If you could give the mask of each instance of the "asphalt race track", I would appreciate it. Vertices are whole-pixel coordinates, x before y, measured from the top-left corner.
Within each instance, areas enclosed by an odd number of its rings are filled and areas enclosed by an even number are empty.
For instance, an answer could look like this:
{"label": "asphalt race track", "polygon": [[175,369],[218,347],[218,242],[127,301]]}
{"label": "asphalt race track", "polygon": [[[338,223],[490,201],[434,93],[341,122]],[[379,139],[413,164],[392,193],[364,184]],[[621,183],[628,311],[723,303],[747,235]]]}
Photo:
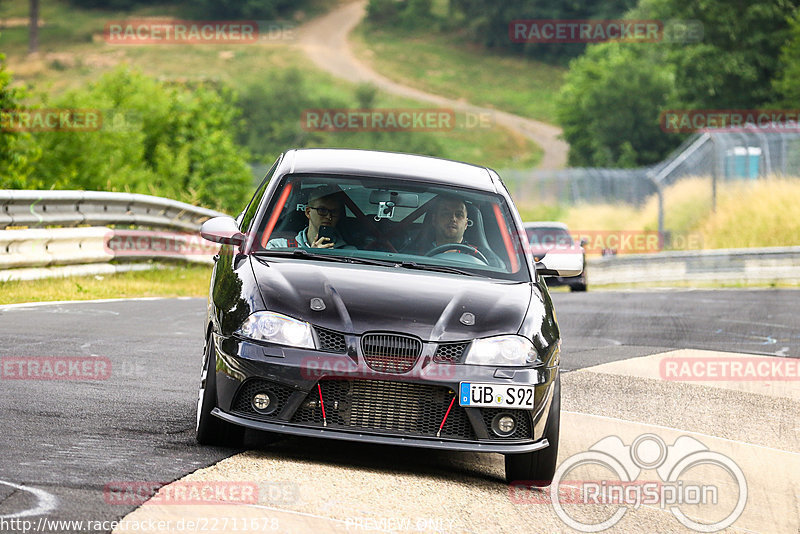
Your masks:
{"label": "asphalt race track", "polygon": [[[128,519],[116,532],[306,532],[311,531],[574,532],[538,493],[517,493],[502,481],[502,456],[415,450],[296,438],[273,442],[259,433],[247,434],[247,452],[198,446],[194,440],[195,405],[200,369],[205,301],[201,299],[146,299],[0,307],[0,355],[3,365],[0,382],[0,532],[107,532],[114,525],[97,523]],[[665,291],[553,293],[562,333],[563,410],[559,463],[585,450],[604,437],[617,436],[627,445],[643,434],[654,434],[670,446],[681,436],[691,436],[713,451],[736,461],[747,480],[747,504],[730,531],[800,533],[800,382],[796,378],[718,381],[664,379],[664,359],[736,358],[738,352],[760,361],[797,364],[800,353],[800,290]],[[120,501],[108,489],[119,483],[168,483],[189,475],[184,481],[256,482],[266,498],[247,504],[165,506]],[[95,357],[102,365],[95,379],[69,380],[16,379],[5,363],[27,357]],[[645,505],[622,518],[609,532],[691,532],[667,509]],[[143,531],[142,520],[171,522],[169,527]],[[56,520],[85,521],[81,526],[55,525]],[[603,514],[585,508],[573,513],[585,516]],[[190,530],[186,518],[206,520]],[[250,523],[235,523],[246,516]]]}

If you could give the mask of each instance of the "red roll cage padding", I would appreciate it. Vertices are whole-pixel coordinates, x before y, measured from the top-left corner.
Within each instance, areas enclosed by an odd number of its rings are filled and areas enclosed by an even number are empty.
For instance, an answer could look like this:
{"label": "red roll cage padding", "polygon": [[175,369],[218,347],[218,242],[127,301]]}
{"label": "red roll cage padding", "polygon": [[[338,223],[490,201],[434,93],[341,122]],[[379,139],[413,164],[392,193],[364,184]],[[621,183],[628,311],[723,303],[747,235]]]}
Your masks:
{"label": "red roll cage padding", "polygon": [[493,209],[496,220],[501,232],[502,239],[511,264],[511,272],[517,272],[519,268],[519,265],[516,253],[515,253],[511,237],[508,232],[506,225],[498,204],[493,204]]}
{"label": "red roll cage padding", "polygon": [[277,222],[277,220],[284,207],[294,185],[290,182],[285,186],[269,219],[262,235],[261,244],[262,248],[266,248],[267,243]]}

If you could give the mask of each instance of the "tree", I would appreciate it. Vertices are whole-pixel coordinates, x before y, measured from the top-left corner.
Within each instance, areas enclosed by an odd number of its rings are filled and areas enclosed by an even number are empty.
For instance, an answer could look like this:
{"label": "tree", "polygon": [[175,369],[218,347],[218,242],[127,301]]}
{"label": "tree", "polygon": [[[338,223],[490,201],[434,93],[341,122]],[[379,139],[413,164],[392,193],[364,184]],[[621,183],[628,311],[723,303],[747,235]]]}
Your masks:
{"label": "tree", "polygon": [[644,0],[632,15],[637,18],[697,20],[702,24],[704,31],[703,39],[698,42],[668,44],[669,52],[665,60],[674,67],[677,99],[685,108],[710,109],[755,108],[773,100],[774,96],[771,82],[779,70],[779,52],[790,36],[789,19],[799,4],[798,0],[763,0],[756,2],[721,0]]}
{"label": "tree", "polygon": [[570,143],[569,164],[574,166],[625,167],[649,164],[659,161],[665,152],[676,145],[675,137],[661,131],[658,124],[659,114],[674,97],[674,73],[671,68],[662,66],[658,49],[641,45],[627,47],[620,43],[604,43],[589,47],[585,55],[573,61],[557,102],[557,117],[564,130],[564,137]]}
{"label": "tree", "polygon": [[788,95],[795,94],[798,78],[784,78],[772,85],[772,80],[780,69],[779,52],[784,47],[783,65],[796,67],[800,45],[784,45],[790,34],[788,17],[796,7],[797,0],[766,0],[756,3],[721,0],[642,0],[638,7],[627,14],[630,18],[668,21],[675,19],[700,21],[705,31],[702,39],[695,42],[625,43],[608,43],[589,46],[584,56],[573,62],[560,96],[558,116],[571,147],[569,162],[578,165],[613,165],[654,163],[665,157],[681,138],[661,131],[658,122],[660,114],[668,109],[742,109],[757,108],[775,100],[775,87],[779,87]]}
{"label": "tree", "polygon": [[[7,117],[3,117],[3,124],[0,134],[0,189],[12,189],[36,187],[40,184],[30,178],[34,169],[34,165],[41,152],[30,133],[22,131],[15,131],[10,124],[5,124]],[[5,69],[5,56],[0,53],[0,113],[4,114],[21,108],[20,101],[27,95],[20,89],[11,87],[12,75]]]}
{"label": "tree", "polygon": [[790,21],[790,37],[781,50],[779,61],[778,77],[774,80],[773,86],[777,94],[776,98],[780,106],[797,109],[800,105],[800,9],[797,9]]}
{"label": "tree", "polygon": [[568,2],[554,2],[550,0],[505,0],[500,2],[491,0],[450,0],[450,10],[460,14],[464,25],[472,39],[490,48],[504,49],[517,54],[523,54],[541,61],[562,64],[580,55],[585,49],[585,44],[579,43],[546,44],[532,43],[514,43],[509,39],[508,28],[511,21],[525,19],[573,20],[594,19],[612,19],[621,18],[628,10],[636,5],[636,0],[609,0],[601,2],[594,0],[572,0]]}

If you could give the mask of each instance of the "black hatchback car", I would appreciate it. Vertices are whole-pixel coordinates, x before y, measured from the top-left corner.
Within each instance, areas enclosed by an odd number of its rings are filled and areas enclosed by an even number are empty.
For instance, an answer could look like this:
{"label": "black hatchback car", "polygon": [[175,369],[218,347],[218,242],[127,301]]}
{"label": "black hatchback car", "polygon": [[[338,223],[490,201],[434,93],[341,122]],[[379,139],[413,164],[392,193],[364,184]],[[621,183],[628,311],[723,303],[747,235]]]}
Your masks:
{"label": "black hatchback car", "polygon": [[541,275],[577,275],[581,266],[547,267],[547,257],[534,265],[520,217],[497,173],[487,168],[424,156],[355,150],[307,149],[282,153],[239,218],[218,217],[204,223],[201,232],[205,238],[222,244],[211,278],[202,379],[197,408],[197,439],[201,444],[240,445],[245,427],[275,433],[417,447],[504,454],[508,481],[528,480],[544,486],[551,482],[557,455],[560,407],[559,363],[560,335],[550,297]]}

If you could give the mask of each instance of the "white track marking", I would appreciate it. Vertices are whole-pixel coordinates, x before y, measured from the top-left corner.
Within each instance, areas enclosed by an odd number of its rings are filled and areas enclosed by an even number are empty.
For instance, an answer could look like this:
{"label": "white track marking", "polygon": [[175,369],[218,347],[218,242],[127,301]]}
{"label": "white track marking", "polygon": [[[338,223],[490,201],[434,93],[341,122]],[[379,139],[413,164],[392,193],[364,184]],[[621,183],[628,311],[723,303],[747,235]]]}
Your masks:
{"label": "white track marking", "polygon": [[7,515],[0,515],[0,518],[5,520],[17,518],[28,517],[46,514],[57,508],[58,500],[55,496],[41,489],[28,487],[1,480],[0,485],[5,485],[15,489],[33,494],[37,497],[37,505],[35,508]]}
{"label": "white track marking", "polygon": [[43,302],[38,302],[20,303],[0,305],[0,311],[11,310],[22,308],[26,308],[46,306],[70,304],[99,303],[107,303],[133,301],[146,301],[169,300],[190,300],[194,298],[204,298],[202,297],[140,297],[136,298],[122,298],[106,299],[84,300],[51,301]]}

